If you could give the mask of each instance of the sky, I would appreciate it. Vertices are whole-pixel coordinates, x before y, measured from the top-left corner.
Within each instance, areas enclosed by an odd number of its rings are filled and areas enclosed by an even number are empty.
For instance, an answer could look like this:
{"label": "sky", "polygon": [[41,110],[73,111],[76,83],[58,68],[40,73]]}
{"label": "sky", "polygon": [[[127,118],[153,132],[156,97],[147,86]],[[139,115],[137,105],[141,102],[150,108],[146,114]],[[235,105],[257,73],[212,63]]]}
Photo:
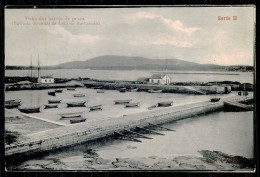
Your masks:
{"label": "sky", "polygon": [[[96,57],[106,55],[133,56],[145,57],[152,59],[179,59],[204,64],[235,65],[253,65],[254,61],[254,35],[255,12],[254,7],[158,7],[140,7],[138,8],[115,8],[71,9],[5,9],[5,65],[16,65],[29,66],[32,60],[33,65],[37,65],[38,57],[42,66],[49,66],[72,61],[84,61]],[[230,20],[219,20],[219,17],[230,17]],[[235,15],[237,20],[232,19]]]}

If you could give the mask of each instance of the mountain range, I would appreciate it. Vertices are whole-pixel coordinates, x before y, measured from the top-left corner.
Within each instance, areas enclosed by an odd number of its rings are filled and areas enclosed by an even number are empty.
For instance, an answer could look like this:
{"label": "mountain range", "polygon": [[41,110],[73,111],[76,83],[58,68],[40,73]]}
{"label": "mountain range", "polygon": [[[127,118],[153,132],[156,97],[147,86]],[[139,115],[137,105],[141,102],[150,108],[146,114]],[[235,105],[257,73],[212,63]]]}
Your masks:
{"label": "mountain range", "polygon": [[[46,67],[42,66],[41,69],[88,69],[111,70],[196,70],[227,71],[252,71],[254,70],[253,66],[237,65],[230,66],[226,66],[210,64],[199,64],[194,62],[190,62],[178,59],[149,59],[142,57],[130,57],[124,56],[104,55],[106,56],[101,56],[86,60],[87,61],[76,61],[68,62],[54,66],[50,66]],[[28,69],[31,67],[15,66],[6,66],[6,70],[17,69]]]}

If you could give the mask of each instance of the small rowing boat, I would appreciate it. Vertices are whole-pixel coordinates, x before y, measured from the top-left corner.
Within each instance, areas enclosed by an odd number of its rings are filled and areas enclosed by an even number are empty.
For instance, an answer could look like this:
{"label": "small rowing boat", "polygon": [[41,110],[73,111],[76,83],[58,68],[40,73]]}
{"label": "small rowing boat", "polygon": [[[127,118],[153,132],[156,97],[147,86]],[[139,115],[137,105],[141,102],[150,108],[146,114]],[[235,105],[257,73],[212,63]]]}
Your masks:
{"label": "small rowing boat", "polygon": [[75,91],[75,88],[67,88],[68,91]]}
{"label": "small rowing boat", "polygon": [[70,118],[74,118],[81,117],[83,113],[84,112],[76,112],[72,113],[68,113],[60,114],[62,120],[63,119]]}
{"label": "small rowing boat", "polygon": [[16,103],[20,104],[21,102],[21,100],[20,99],[17,99],[13,100],[6,100],[5,103],[8,104],[12,103]]}
{"label": "small rowing boat", "polygon": [[171,106],[173,102],[174,101],[168,101],[164,102],[160,102],[158,103],[158,107],[164,107]]}
{"label": "small rowing boat", "polygon": [[126,92],[126,88],[121,88],[120,87],[119,92],[125,93]]}
{"label": "small rowing boat", "polygon": [[130,89],[127,91],[132,92],[137,92],[138,90],[138,88],[134,88],[136,89]]}
{"label": "small rowing boat", "polygon": [[161,93],[163,91],[161,90],[151,90],[153,89],[147,91],[150,93]]}
{"label": "small rowing boat", "polygon": [[45,109],[54,108],[58,108],[58,104],[48,104],[44,105],[45,107]]}
{"label": "small rowing boat", "polygon": [[40,111],[40,107],[20,107],[17,109],[21,112],[26,113],[39,113]]}
{"label": "small rowing boat", "polygon": [[96,86],[98,87],[91,87],[94,89],[102,89],[104,87],[100,86]]}
{"label": "small rowing boat", "polygon": [[64,91],[61,89],[56,89],[55,92],[58,93],[62,93]]}
{"label": "small rowing boat", "polygon": [[74,97],[85,97],[85,95],[83,94],[74,94]]}
{"label": "small rowing boat", "polygon": [[55,96],[56,96],[56,92],[54,91],[50,91],[49,90],[48,95]]}
{"label": "small rowing boat", "polygon": [[211,98],[211,102],[218,102],[220,99],[221,98]]}
{"label": "small rowing boat", "polygon": [[139,102],[135,103],[131,103],[125,104],[125,108],[135,107],[139,107]]}
{"label": "small rowing boat", "polygon": [[5,103],[5,108],[10,109],[17,108],[21,105],[20,104],[19,102],[13,102],[9,103]]}
{"label": "small rowing boat", "polygon": [[153,106],[148,107],[148,111],[149,110],[153,109],[157,107],[157,105],[153,105]]}
{"label": "small rowing boat", "polygon": [[127,100],[116,100],[114,101],[116,105],[117,104],[124,104],[131,103],[129,102],[133,99],[129,99]]}
{"label": "small rowing boat", "polygon": [[63,100],[61,99],[59,100],[48,100],[49,104],[55,103],[59,103]]}
{"label": "small rowing boat", "polygon": [[86,120],[86,118],[78,118],[70,120],[71,125],[72,124],[76,123],[85,122]]}
{"label": "small rowing boat", "polygon": [[82,101],[78,102],[72,102],[66,103],[67,105],[67,107],[84,107],[86,102],[87,101]]}
{"label": "small rowing boat", "polygon": [[97,93],[104,93],[104,91],[102,90],[97,90]]}
{"label": "small rowing boat", "polygon": [[89,107],[90,111],[98,110],[102,110],[102,105],[97,105],[95,106],[91,106]]}

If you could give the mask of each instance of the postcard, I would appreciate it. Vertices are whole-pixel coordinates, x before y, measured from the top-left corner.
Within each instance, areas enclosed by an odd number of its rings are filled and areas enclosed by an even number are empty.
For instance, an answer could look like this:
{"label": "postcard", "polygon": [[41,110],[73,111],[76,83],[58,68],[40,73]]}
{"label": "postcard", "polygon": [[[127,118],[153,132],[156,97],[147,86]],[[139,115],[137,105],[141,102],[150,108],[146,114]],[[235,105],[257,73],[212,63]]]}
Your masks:
{"label": "postcard", "polygon": [[49,8],[45,7],[19,8],[5,7],[5,161],[6,170],[11,172],[18,171],[139,171],[210,171],[255,172],[254,116],[255,54],[255,6],[177,6],[136,6],[130,8],[126,6],[96,6],[81,8]]}

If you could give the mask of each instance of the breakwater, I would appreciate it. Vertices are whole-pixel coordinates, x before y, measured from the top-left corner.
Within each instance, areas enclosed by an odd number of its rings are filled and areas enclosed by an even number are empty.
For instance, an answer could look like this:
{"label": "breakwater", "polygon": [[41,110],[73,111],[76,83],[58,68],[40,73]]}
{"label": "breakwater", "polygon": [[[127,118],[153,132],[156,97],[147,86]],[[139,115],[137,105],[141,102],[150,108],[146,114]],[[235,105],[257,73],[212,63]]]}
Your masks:
{"label": "breakwater", "polygon": [[84,84],[87,88],[100,87],[100,88],[114,90],[122,88],[130,89],[133,88],[138,88],[139,91],[158,90],[162,90],[162,92],[167,93],[179,93],[198,94],[219,94],[228,93],[232,90],[230,86],[184,86],[166,85],[162,85],[142,84],[135,84],[128,82],[106,83],[108,82],[94,82],[88,81],[90,82],[84,82]]}
{"label": "breakwater", "polygon": [[204,102],[200,102],[184,105],[153,110],[119,117],[115,118],[106,118],[101,121],[100,120],[96,121],[81,123],[49,130],[28,135],[28,139],[22,142],[19,142],[5,146],[5,155],[12,158],[27,155],[49,151],[64,147],[69,146],[102,138],[113,135],[115,131],[116,132],[120,132],[124,130],[129,130],[137,127],[146,127],[151,124],[160,124],[186,118],[189,118],[201,114],[207,113],[218,110],[223,108],[224,104],[223,101],[234,101],[239,102],[252,101],[254,97],[248,96],[236,96],[232,97],[223,99],[218,102],[214,103],[209,101]]}

